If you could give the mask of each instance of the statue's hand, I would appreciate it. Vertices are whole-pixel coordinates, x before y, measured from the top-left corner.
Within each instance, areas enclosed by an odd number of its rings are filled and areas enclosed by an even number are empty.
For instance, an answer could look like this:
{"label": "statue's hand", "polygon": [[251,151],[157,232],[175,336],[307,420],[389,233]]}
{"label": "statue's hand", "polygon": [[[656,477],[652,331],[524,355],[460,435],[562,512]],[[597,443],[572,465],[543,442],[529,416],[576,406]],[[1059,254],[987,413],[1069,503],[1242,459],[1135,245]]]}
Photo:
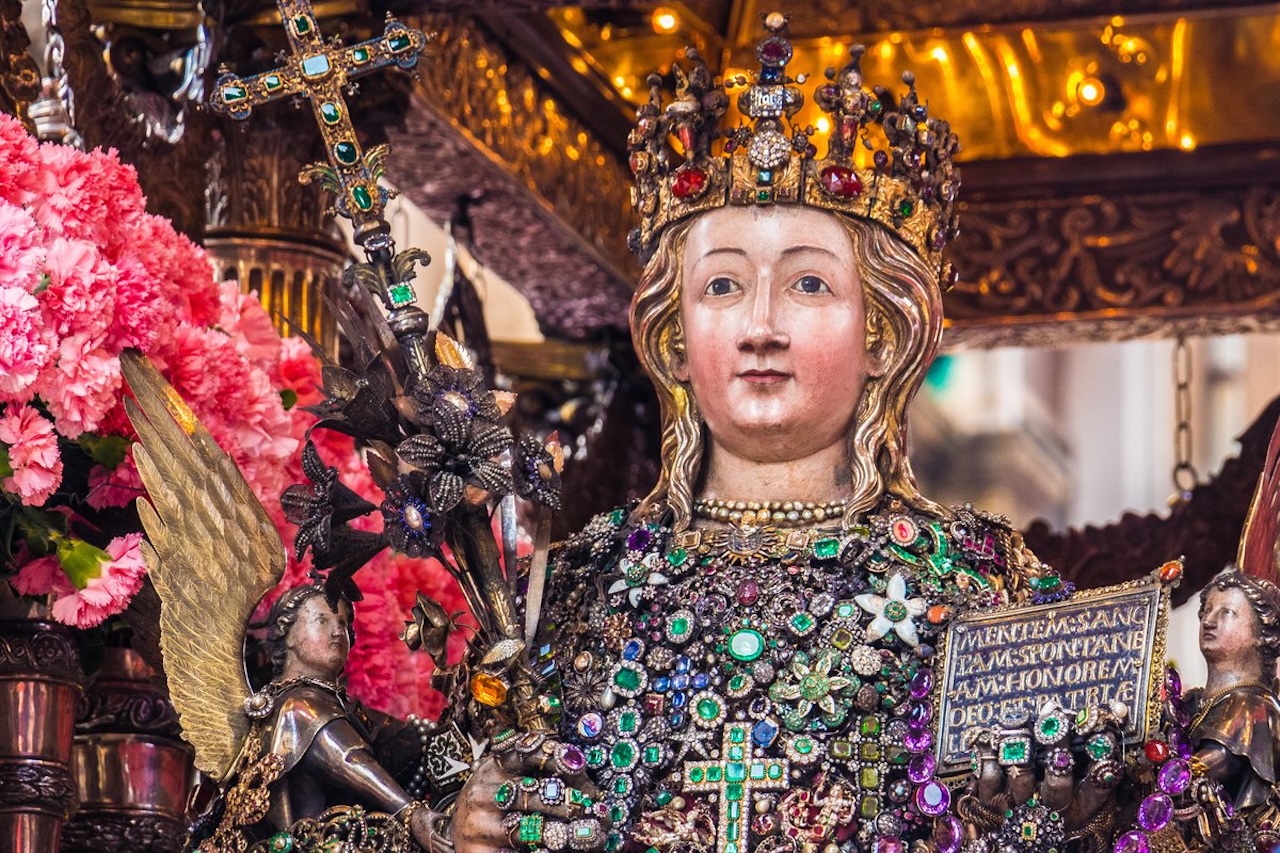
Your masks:
{"label": "statue's hand", "polygon": [[453,841],[458,853],[489,853],[502,849],[522,850],[532,847],[555,850],[569,849],[569,837],[576,835],[573,850],[602,850],[610,824],[603,812],[600,792],[584,773],[585,762],[580,751],[539,734],[512,735],[500,743],[478,765],[458,797],[452,821]]}
{"label": "statue's hand", "polygon": [[1034,721],[1009,722],[977,736],[974,743],[975,765],[971,793],[961,800],[960,814],[980,836],[998,836],[1006,830],[1016,832],[1025,822],[1040,825],[1041,834],[1081,839],[1087,845],[1105,837],[1115,816],[1114,791],[1124,775],[1119,746],[1123,736],[1123,710],[1094,709],[1084,716],[1082,728],[1068,722],[1075,716],[1047,706]]}
{"label": "statue's hand", "polygon": [[427,853],[453,853],[453,845],[447,835],[447,818],[422,804],[414,810],[409,823],[409,830],[417,844]]}

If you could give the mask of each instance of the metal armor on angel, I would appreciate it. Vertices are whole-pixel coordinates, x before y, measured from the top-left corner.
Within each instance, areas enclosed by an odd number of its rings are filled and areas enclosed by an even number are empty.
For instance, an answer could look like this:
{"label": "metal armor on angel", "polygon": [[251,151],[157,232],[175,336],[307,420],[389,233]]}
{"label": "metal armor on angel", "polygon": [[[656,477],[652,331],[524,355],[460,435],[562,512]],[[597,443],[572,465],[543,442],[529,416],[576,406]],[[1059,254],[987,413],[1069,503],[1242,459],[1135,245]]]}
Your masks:
{"label": "metal armor on angel", "polygon": [[370,710],[347,698],[341,680],[353,637],[350,603],[340,598],[331,601],[321,586],[296,587],[282,594],[269,613],[268,639],[273,679],[260,691],[251,692],[243,658],[244,635],[256,604],[284,574],[284,550],[274,527],[236,468],[155,369],[141,357],[123,354],[123,370],[137,401],[129,400],[129,415],[141,438],[135,455],[150,498],[138,506],[148,532],[147,563],[163,603],[161,641],[171,693],[186,737],[196,748],[196,765],[222,784],[222,791],[197,843],[202,851],[277,850],[283,837],[302,850],[351,836],[385,843],[388,850],[408,850],[411,838],[431,853],[441,853],[451,846],[437,828],[437,814],[406,790],[424,749],[418,728]]}

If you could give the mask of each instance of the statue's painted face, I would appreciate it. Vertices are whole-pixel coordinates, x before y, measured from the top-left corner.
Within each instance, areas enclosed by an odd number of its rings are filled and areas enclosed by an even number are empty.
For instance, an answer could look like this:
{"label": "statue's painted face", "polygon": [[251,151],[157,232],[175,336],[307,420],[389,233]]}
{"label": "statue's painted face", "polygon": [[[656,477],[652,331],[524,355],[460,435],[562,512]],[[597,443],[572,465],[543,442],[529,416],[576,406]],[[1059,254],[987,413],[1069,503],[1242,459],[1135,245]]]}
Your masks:
{"label": "statue's painted face", "polygon": [[1207,662],[1211,663],[1244,660],[1246,656],[1257,656],[1260,628],[1258,617],[1244,592],[1235,586],[1226,589],[1210,588],[1202,605],[1200,621],[1200,648]]}
{"label": "statue's painted face", "polygon": [[345,601],[340,601],[336,612],[323,595],[313,595],[304,602],[298,611],[297,618],[285,639],[290,658],[286,668],[286,675],[307,675],[328,680],[336,679],[345,666],[350,649],[350,609]]}
{"label": "statue's painted face", "polygon": [[689,230],[681,270],[681,315],[686,347],[683,362],[677,365],[677,378],[690,383],[714,442],[740,458],[763,462],[783,462],[803,458],[846,439],[871,364],[866,352],[863,295],[850,239],[835,216],[817,210],[791,207],[726,207],[701,215]]}

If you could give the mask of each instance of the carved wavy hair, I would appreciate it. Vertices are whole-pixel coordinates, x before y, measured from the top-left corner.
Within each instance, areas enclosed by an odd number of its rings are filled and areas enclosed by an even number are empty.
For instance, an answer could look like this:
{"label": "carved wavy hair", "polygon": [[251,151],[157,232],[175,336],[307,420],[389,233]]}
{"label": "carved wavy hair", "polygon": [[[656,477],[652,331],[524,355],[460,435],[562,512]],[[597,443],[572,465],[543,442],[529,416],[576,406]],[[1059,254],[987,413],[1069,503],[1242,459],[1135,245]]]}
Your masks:
{"label": "carved wavy hair", "polygon": [[1236,567],[1231,567],[1217,574],[1201,592],[1199,616],[1203,617],[1208,595],[1211,590],[1225,591],[1233,588],[1240,589],[1252,607],[1258,623],[1258,635],[1257,640],[1263,678],[1269,685],[1276,677],[1276,663],[1280,656],[1280,588],[1269,581],[1246,574]]}
{"label": "carved wavy hair", "polygon": [[[942,332],[941,295],[936,274],[904,243],[879,225],[833,213],[840,221],[851,241],[863,288],[868,353],[879,360],[884,372],[867,377],[849,435],[853,494],[844,519],[847,524],[874,507],[888,491],[923,509],[941,513],[941,508],[920,496],[907,456],[907,409],[939,348]],[[637,517],[650,517],[666,508],[672,513],[675,530],[687,528],[705,453],[705,425],[690,385],[676,378],[676,365],[683,359],[685,343],[680,314],[681,268],[688,232],[696,217],[666,228],[645,268],[631,306],[630,318],[633,341],[639,360],[654,383],[662,412],[661,470],[657,484],[636,510]]]}

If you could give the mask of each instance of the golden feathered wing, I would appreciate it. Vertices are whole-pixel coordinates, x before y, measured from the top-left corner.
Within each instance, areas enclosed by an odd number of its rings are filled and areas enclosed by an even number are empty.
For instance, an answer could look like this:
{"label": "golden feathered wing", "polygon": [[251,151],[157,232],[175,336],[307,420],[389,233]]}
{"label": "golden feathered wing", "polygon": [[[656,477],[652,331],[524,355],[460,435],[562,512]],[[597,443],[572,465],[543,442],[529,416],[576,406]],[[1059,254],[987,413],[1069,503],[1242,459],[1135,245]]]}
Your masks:
{"label": "golden feathered wing", "polygon": [[179,714],[184,736],[196,749],[195,766],[221,781],[230,771],[249,727],[242,703],[249,694],[242,657],[245,628],[259,600],[283,575],[287,559],[279,534],[234,462],[225,454],[172,387],[145,357],[127,352],[121,358],[123,374],[137,400],[126,400],[127,412],[140,437],[133,454],[150,499],[139,498],[138,508],[148,539],[143,545],[148,571],[161,599],[161,646],[173,705]]}

